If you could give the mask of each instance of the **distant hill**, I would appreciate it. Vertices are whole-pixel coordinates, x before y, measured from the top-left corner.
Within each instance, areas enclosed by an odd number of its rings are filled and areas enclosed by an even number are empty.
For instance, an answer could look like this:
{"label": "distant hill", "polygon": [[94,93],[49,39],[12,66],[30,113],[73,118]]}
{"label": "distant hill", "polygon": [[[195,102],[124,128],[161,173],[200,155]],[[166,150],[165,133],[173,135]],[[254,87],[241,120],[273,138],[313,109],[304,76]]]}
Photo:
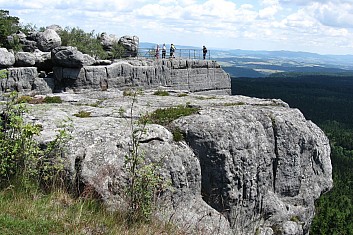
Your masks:
{"label": "distant hill", "polygon": [[[323,55],[315,53],[295,51],[258,51],[234,49],[226,49],[208,48],[210,59],[218,61],[221,65],[223,69],[233,77],[265,77],[275,73],[295,73],[299,72],[310,73],[338,73],[353,72],[353,55]],[[146,42],[140,42],[140,48],[155,48],[157,44]],[[198,47],[180,45],[176,45],[177,49],[202,49]],[[171,44],[166,44],[167,48],[169,48]]]}

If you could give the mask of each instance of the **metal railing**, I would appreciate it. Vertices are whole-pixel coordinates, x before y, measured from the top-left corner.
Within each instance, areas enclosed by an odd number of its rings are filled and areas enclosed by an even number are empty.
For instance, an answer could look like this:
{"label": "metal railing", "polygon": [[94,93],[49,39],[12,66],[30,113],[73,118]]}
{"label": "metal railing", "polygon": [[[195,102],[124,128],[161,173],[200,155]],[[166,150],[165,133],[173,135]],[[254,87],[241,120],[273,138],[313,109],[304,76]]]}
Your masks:
{"label": "metal railing", "polygon": [[[176,49],[173,55],[173,57],[171,57],[169,48],[167,49],[165,57],[166,59],[173,58],[180,58],[189,59],[202,60],[203,58],[203,53],[202,49]],[[138,57],[151,58],[157,58],[161,59],[162,57],[162,52],[161,48],[159,49],[158,58],[157,56],[156,49],[148,48],[138,48]],[[211,60],[211,54],[209,49],[207,53],[205,59],[210,60]]]}

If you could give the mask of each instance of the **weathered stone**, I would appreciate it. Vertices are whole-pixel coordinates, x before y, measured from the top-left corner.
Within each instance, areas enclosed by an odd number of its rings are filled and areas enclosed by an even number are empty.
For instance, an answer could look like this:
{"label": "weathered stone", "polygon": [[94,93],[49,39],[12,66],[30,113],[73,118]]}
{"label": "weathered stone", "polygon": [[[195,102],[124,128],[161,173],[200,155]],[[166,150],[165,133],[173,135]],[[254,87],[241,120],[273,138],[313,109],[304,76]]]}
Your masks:
{"label": "weathered stone", "polygon": [[104,49],[110,51],[111,51],[114,43],[118,43],[119,41],[119,40],[116,36],[112,34],[108,35],[107,33],[102,33],[100,36],[101,43]]}
{"label": "weathered stone", "polygon": [[[209,91],[224,91],[229,94],[231,86],[229,75],[224,72],[216,62],[206,62],[207,66],[203,65],[206,63],[195,64],[191,67],[187,66],[194,62],[187,60],[177,60],[173,61],[165,60],[158,61],[152,60],[120,60],[108,66],[86,66],[82,68],[80,72],[76,70],[68,76],[61,73],[62,70],[55,69],[54,73],[59,82],[66,78],[77,80],[74,82],[70,82],[69,88],[74,89],[98,89],[115,88],[138,87],[147,89],[162,86],[168,87],[175,90],[187,90],[192,92]],[[77,76],[83,74],[86,76]],[[201,67],[196,67],[198,65]]]}
{"label": "weathered stone", "polygon": [[[33,107],[30,117],[44,128],[40,140],[47,142],[55,137],[55,132],[64,120],[72,119],[72,133],[65,156],[68,171],[73,183],[81,182],[77,186],[79,190],[89,187],[94,189],[111,209],[125,208],[124,187],[128,179],[124,167],[124,158],[129,152],[132,139],[130,120],[163,107],[173,107],[190,103],[201,109],[198,113],[187,117],[183,117],[173,122],[171,126],[178,127],[185,135],[185,141],[175,142],[171,132],[164,127],[157,125],[147,125],[144,133],[139,139],[140,143],[139,148],[148,162],[159,162],[161,166],[160,174],[171,186],[162,195],[158,202],[159,207],[157,215],[164,220],[173,222],[190,234],[259,234],[263,235],[284,234],[303,235],[308,233],[310,223],[314,215],[314,200],[332,187],[332,181],[329,143],[323,132],[311,122],[306,120],[298,110],[289,108],[287,104],[279,100],[268,100],[237,96],[216,96],[211,99],[193,94],[183,97],[178,97],[178,92],[166,97],[152,95],[154,91],[146,91],[137,97],[138,102],[133,102],[133,97],[122,96],[122,92],[89,92],[80,94],[59,94],[65,102],[43,110]],[[91,111],[91,118],[79,118],[72,115],[81,110]],[[132,102],[134,106],[132,113],[126,112],[122,115],[120,110],[130,110]],[[91,106],[102,100],[97,107]]]}
{"label": "weathered stone", "polygon": [[254,234],[261,219],[267,220],[261,225],[268,228],[277,223],[281,227],[293,217],[299,218],[303,230],[294,234],[305,234],[309,232],[310,221],[314,214],[314,200],[319,197],[322,192],[329,190],[332,186],[329,142],[322,131],[311,122],[306,120],[298,110],[240,106],[231,108],[211,108],[203,110],[198,115],[182,118],[174,123],[186,134],[186,140],[200,160],[202,175],[202,193],[206,202],[218,211],[226,214],[237,234]]}
{"label": "weathered stone", "polygon": [[32,88],[32,95],[44,95],[51,94],[55,89],[55,80],[53,77],[49,76],[43,78],[41,77],[39,77],[35,78]]}
{"label": "weathered stone", "polygon": [[112,63],[112,61],[110,60],[95,60],[94,64],[92,65],[111,65]]}
{"label": "weathered stone", "polygon": [[35,57],[35,65],[38,69],[40,71],[44,71],[49,72],[53,70],[53,65],[51,57],[51,53],[49,52],[43,52],[37,49],[38,50],[35,50],[33,54]]}
{"label": "weathered stone", "polygon": [[33,52],[37,49],[38,49],[37,43],[36,41],[24,39],[24,40],[21,41],[22,45],[22,50],[25,52]]}
{"label": "weathered stone", "polygon": [[3,91],[8,91],[8,90],[12,91],[27,92],[32,90],[32,84],[33,86],[35,80],[38,76],[37,68],[33,67],[22,67],[20,68],[9,68],[8,70],[8,74],[7,78],[1,80],[1,86]]}
{"label": "weathered stone", "polygon": [[5,48],[0,48],[0,68],[7,68],[13,66],[15,63],[15,58],[14,54],[10,52]]}
{"label": "weathered stone", "polygon": [[126,35],[128,36],[124,36],[119,39],[119,44],[120,44],[124,47],[125,51],[124,57],[136,57],[138,53],[139,39],[137,36],[130,36]]}
{"label": "weathered stone", "polygon": [[61,46],[61,39],[60,37],[55,30],[51,29],[47,29],[43,32],[40,32],[37,41],[37,45],[40,50],[44,52],[49,52],[53,49]]}
{"label": "weathered stone", "polygon": [[36,59],[35,55],[33,53],[27,52],[17,52],[15,55],[15,61],[16,59],[15,66],[20,67],[33,67],[35,65]]}
{"label": "weathered stone", "polygon": [[58,47],[52,50],[51,53],[51,57],[53,61],[54,66],[59,66],[73,68],[79,68],[83,66],[88,66],[94,64],[95,60],[91,57],[88,55],[82,53],[82,52],[78,51],[76,47],[66,46],[68,47]]}

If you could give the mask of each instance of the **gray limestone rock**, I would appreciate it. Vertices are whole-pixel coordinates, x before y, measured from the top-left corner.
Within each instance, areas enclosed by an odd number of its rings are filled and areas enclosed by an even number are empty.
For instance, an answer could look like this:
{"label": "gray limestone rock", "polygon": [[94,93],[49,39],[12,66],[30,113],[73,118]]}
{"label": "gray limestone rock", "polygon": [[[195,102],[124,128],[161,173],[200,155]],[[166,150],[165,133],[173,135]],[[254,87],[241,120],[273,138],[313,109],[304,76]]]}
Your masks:
{"label": "gray limestone rock", "polygon": [[137,36],[130,36],[126,35],[126,36],[121,37],[118,42],[120,44],[124,47],[125,51],[125,53],[124,57],[136,57],[138,53],[139,39]]}
{"label": "gray limestone rock", "polygon": [[54,74],[59,82],[71,89],[88,89],[103,90],[111,88],[119,88],[121,89],[135,87],[147,89],[162,86],[168,87],[175,90],[187,90],[192,92],[211,91],[221,91],[230,94],[231,83],[229,75],[223,71],[217,63],[213,61],[206,61],[197,63],[190,60],[159,60],[161,61],[143,59],[139,60],[119,60],[112,64],[107,66],[87,66],[80,68],[62,68],[58,67],[54,69]]}
{"label": "gray limestone rock", "polygon": [[112,50],[112,47],[114,43],[118,43],[119,41],[119,40],[116,36],[111,34],[109,35],[106,33],[102,33],[100,36],[101,43],[104,49],[110,51]]}
{"label": "gray limestone rock", "polygon": [[37,49],[33,52],[33,54],[35,58],[35,65],[38,69],[38,71],[42,71],[51,72],[53,69],[53,65],[51,57],[51,52],[43,52]]}
{"label": "gray limestone rock", "polygon": [[46,29],[44,32],[40,32],[38,37],[37,39],[37,43],[38,49],[39,49],[44,52],[49,52],[53,49],[61,46],[61,39],[60,37],[55,30],[48,28],[50,29]]}
{"label": "gray limestone rock", "polygon": [[66,46],[68,47],[64,46],[62,47],[58,47],[52,50],[51,52],[51,56],[54,66],[59,66],[71,68],[78,68],[94,64],[95,60],[91,57],[88,55],[82,53],[82,52],[78,51],[76,47]]}
{"label": "gray limestone rock", "polygon": [[27,52],[17,52],[15,55],[15,61],[16,59],[15,66],[20,67],[33,67],[35,65],[36,61],[36,57],[33,53]]}
{"label": "gray limestone rock", "polygon": [[[284,227],[281,234],[308,234],[312,217],[314,213],[314,200],[320,196],[323,191],[329,190],[332,186],[329,141],[321,130],[311,122],[306,120],[297,109],[240,106],[229,108],[210,108],[202,110],[199,115],[194,115],[175,121],[175,125],[185,132],[187,142],[200,160],[202,179],[202,192],[204,200],[218,211],[226,215],[236,234],[254,234],[258,228],[275,226]],[[295,223],[286,223],[295,217],[299,220]],[[294,233],[284,231],[297,231]]]}
{"label": "gray limestone rock", "polygon": [[15,58],[14,54],[10,52],[5,48],[0,48],[0,68],[7,68],[13,66],[15,63]]}
{"label": "gray limestone rock", "polygon": [[[148,162],[159,162],[161,175],[171,186],[164,191],[158,202],[159,207],[157,214],[161,219],[175,223],[188,234],[259,234],[264,235],[283,234],[303,235],[308,233],[310,224],[314,214],[314,200],[332,187],[332,181],[329,143],[323,132],[311,122],[306,120],[298,110],[289,108],[287,104],[279,100],[268,100],[237,96],[215,96],[211,98],[193,94],[179,98],[177,92],[165,97],[152,95],[154,91],[145,90],[143,94],[138,95],[132,113],[123,110],[130,110],[134,98],[124,96],[118,91],[95,92],[91,90],[80,94],[66,93],[59,94],[65,102],[60,105],[53,105],[44,109],[34,105],[30,110],[31,121],[42,125],[43,131],[39,139],[44,143],[54,138],[55,134],[65,120],[71,120],[69,127],[72,137],[68,143],[65,155],[67,169],[73,183],[79,191],[89,186],[98,193],[110,209],[126,208],[123,189],[127,181],[127,175],[124,169],[124,157],[128,154],[132,139],[130,123],[140,116],[152,112],[158,108],[173,107],[187,103],[201,109],[197,114],[175,120],[170,127],[178,127],[185,135],[185,141],[175,142],[169,129],[155,124],[147,125],[144,133],[139,139],[140,145],[139,149]],[[78,118],[73,115],[82,110],[92,113],[89,118]],[[135,128],[142,127],[135,123]]]}
{"label": "gray limestone rock", "polygon": [[1,79],[1,87],[3,91],[11,91],[28,92],[32,90],[32,84],[33,86],[35,80],[38,76],[37,68],[33,67],[22,67],[20,68],[9,68],[8,70],[8,74],[7,78],[3,79]]}

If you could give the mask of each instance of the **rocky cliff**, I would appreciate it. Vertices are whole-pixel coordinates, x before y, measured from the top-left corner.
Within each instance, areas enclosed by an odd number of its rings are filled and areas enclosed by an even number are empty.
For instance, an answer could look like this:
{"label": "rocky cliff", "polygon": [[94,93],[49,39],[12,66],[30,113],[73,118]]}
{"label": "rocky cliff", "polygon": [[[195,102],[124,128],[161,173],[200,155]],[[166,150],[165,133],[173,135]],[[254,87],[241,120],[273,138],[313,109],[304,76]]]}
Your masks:
{"label": "rocky cliff", "polygon": [[[93,188],[111,209],[124,207],[122,187],[127,181],[123,166],[125,157],[128,152],[132,137],[130,121],[159,108],[174,107],[178,105],[189,105],[200,108],[198,113],[173,121],[171,125],[179,128],[186,138],[176,143],[170,130],[163,126],[152,124],[146,125],[146,132],[139,140],[141,150],[149,161],[161,163],[160,173],[171,185],[159,200],[158,216],[164,220],[173,222],[190,234],[307,234],[314,214],[314,200],[332,187],[332,181],[329,142],[325,135],[315,124],[305,119],[299,110],[290,108],[281,100],[268,100],[237,96],[206,96],[191,94],[181,97],[177,91],[170,91],[170,96],[155,96],[151,90],[144,90],[133,103],[131,96],[124,96],[121,90],[95,91],[72,93],[65,92],[56,94],[65,101],[61,104],[42,104],[30,105],[29,120],[42,126],[43,130],[39,140],[45,143],[53,138],[65,122],[69,124],[72,137],[68,144],[65,156],[68,171],[72,180],[81,190],[87,187]],[[169,62],[164,69],[169,68],[175,76],[170,82],[178,79],[176,69],[183,65],[185,73],[194,65]],[[163,62],[155,70],[148,66],[142,66],[140,71],[146,80],[151,81],[147,74],[159,74],[155,71],[163,71]],[[99,73],[90,67],[79,69],[82,83],[88,81],[89,74]],[[123,75],[127,69],[131,75],[137,72],[132,65],[122,63],[117,70]],[[74,116],[81,111],[91,112],[88,118],[81,118]],[[108,78],[109,65],[100,71]],[[91,81],[96,87],[101,87],[100,82]],[[134,104],[132,115],[126,111]],[[209,71],[208,63],[204,61],[205,71]],[[193,77],[188,74],[188,80]],[[123,76],[125,80],[133,81]]]}
{"label": "rocky cliff", "polygon": [[[185,90],[193,92],[213,92],[226,94],[230,94],[231,85],[229,76],[220,66],[217,62],[208,60],[202,61],[197,60],[175,59],[162,59],[158,60],[141,58],[135,58],[111,61],[96,61],[91,57],[80,52],[76,48],[70,47],[60,47],[53,49],[51,53],[40,52],[32,53],[22,52],[16,54],[16,63],[25,67],[12,67],[4,69],[3,77],[0,81],[0,93],[11,90],[15,90],[24,93],[32,95],[39,94],[46,94],[54,92],[71,90],[76,91],[87,89],[92,90],[98,90],[134,88],[148,89],[162,86],[177,90]],[[11,53],[3,51],[4,56],[11,58]],[[50,72],[41,71],[42,68]]]}
{"label": "rocky cliff", "polygon": [[56,87],[63,86],[64,89],[70,88],[76,90],[86,89],[105,90],[111,88],[115,88],[124,89],[133,87],[146,89],[155,88],[162,86],[175,90],[185,90],[193,92],[212,91],[216,91],[230,94],[230,77],[221,68],[217,62],[213,61],[206,61],[179,59],[165,59],[161,60],[145,59],[135,59],[131,60],[120,60],[110,65],[100,66],[88,66],[77,68],[54,67],[54,74],[58,84]]}

